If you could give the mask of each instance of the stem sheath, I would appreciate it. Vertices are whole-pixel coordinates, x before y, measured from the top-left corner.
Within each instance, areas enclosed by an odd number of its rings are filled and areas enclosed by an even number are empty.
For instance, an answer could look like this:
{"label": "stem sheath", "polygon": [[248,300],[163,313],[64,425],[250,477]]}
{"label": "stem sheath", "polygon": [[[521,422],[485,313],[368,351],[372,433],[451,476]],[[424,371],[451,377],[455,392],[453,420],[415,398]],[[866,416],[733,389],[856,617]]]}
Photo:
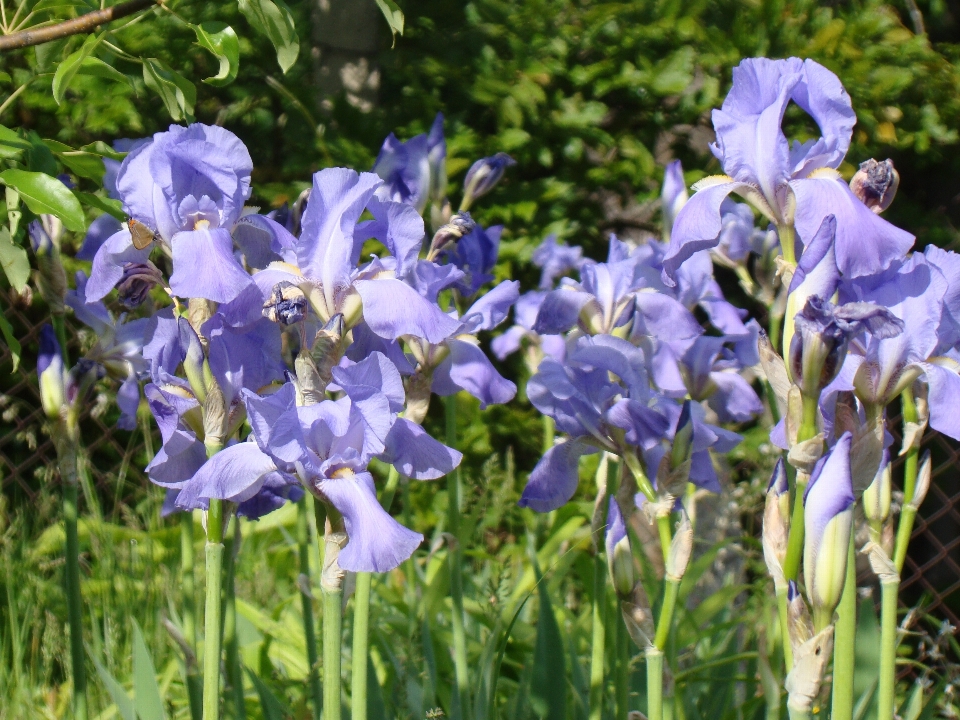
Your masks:
{"label": "stem sheath", "polygon": [[656,647],[650,647],[645,650],[647,672],[648,720],[663,720],[663,666],[664,658],[662,650]]}
{"label": "stem sheath", "polygon": [[342,627],[342,589],[330,590],[324,588],[323,593],[323,720],[341,720],[341,649]]}

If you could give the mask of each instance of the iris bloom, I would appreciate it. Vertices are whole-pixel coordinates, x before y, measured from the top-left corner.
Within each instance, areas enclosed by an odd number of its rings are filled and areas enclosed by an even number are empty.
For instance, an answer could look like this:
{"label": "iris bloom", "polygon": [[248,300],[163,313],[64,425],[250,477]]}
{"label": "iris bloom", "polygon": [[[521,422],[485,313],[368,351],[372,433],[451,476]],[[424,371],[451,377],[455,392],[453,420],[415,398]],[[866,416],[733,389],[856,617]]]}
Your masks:
{"label": "iris bloom", "polygon": [[370,459],[378,456],[395,465],[400,472],[417,479],[434,479],[457,467],[462,455],[427,436],[420,427],[397,416],[404,404],[403,384],[393,364],[381,353],[374,353],[359,364],[333,369],[334,380],[345,394],[338,400],[327,400],[307,407],[296,407],[296,389],[289,382],[274,394],[262,398],[247,390],[244,397],[253,430],[251,440],[230,446],[212,457],[183,488],[177,501],[182,507],[201,506],[212,497],[236,501],[254,496],[267,483],[279,476],[291,483],[298,481],[323,500],[334,506],[343,515],[348,542],[339,557],[340,567],[350,571],[384,572],[393,568],[409,557],[422,541],[422,536],[398,524],[379,504],[372,477],[367,468]]}
{"label": "iris bloom", "polygon": [[251,158],[243,143],[232,133],[222,128],[197,123],[187,127],[174,126],[132,149],[123,162],[117,177],[117,190],[138,237],[135,245],[129,225],[108,238],[96,252],[87,292],[88,301],[98,301],[121,281],[126,266],[146,263],[152,250],[159,244],[172,255],[173,269],[169,284],[174,295],[187,298],[202,298],[223,303],[231,301],[251,285],[250,278],[234,255],[231,230],[241,215],[244,202],[250,195]]}
{"label": "iris bloom", "polygon": [[[852,284],[841,289],[850,299],[871,302],[886,308],[903,323],[903,332],[893,337],[868,334],[863,341],[852,343],[842,371],[831,387],[838,390],[854,390],[864,405],[883,407],[916,381],[921,379],[927,386],[931,427],[960,441],[960,415],[956,412],[960,399],[960,365],[954,360],[939,354],[949,347],[942,339],[952,340],[954,335],[952,314],[956,308],[957,265],[945,251],[933,250],[930,254],[936,265],[923,254],[915,253],[895,271],[868,282]],[[952,273],[949,281],[942,270]]]}
{"label": "iris bloom", "polygon": [[[914,236],[887,223],[858,199],[836,171],[849,149],[855,117],[849,97],[836,75],[812,60],[746,58],[733,72],[733,85],[721,108],[712,112],[717,141],[711,148],[726,174],[706,178],[695,185],[695,193],[676,218],[664,264],[664,281],[671,285],[682,262],[698,251],[717,246],[722,228],[721,206],[729,194],[737,193],[778,226],[786,260],[794,262],[794,229],[802,244],[809,243],[828,214],[836,216],[837,263],[844,276],[855,277],[877,273],[905,254],[913,244]],[[789,102],[794,102],[818,124],[822,137],[790,145],[780,126]]]}
{"label": "iris bloom", "polygon": [[443,130],[443,115],[438,113],[428,134],[418,135],[404,142],[399,141],[393,133],[385,139],[372,171],[385,181],[376,191],[378,199],[411,205],[422,215],[430,201],[442,202],[446,189],[446,147]]}

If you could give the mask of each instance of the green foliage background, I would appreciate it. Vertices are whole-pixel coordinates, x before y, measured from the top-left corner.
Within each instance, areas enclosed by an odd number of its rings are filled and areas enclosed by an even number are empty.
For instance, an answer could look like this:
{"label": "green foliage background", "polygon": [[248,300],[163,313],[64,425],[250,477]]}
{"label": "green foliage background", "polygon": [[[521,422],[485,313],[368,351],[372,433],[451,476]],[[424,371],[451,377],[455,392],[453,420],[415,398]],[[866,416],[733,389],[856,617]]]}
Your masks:
{"label": "green foliage background", "polygon": [[[858,120],[845,174],[867,157],[892,157],[901,175],[900,195],[886,217],[918,235],[918,244],[956,245],[960,207],[960,3],[935,0],[918,3],[930,35],[915,35],[907,5],[871,1],[697,0],[606,2],[595,0],[422,0],[402,2],[407,28],[394,44],[382,23],[378,28],[379,103],[363,113],[342,97],[320,97],[313,63],[310,2],[289,3],[302,42],[298,62],[284,75],[268,40],[252,31],[234,3],[172,2],[168,6],[192,23],[222,21],[234,27],[241,41],[237,81],[219,88],[198,81],[217,74],[218,64],[179,17],[158,10],[107,38],[131,55],[157,58],[197,84],[196,120],[228,126],[245,141],[254,159],[254,202],[265,208],[292,201],[319,168],[336,165],[370,168],[388,131],[404,139],[428,128],[436,111],[447,117],[448,169],[453,196],[471,161],[504,149],[519,162],[476,210],[482,223],[505,225],[498,276],[536,282],[529,255],[547,232],[555,232],[599,259],[610,232],[636,237],[659,232],[658,195],[665,162],[680,157],[690,183],[720,168],[709,152],[711,110],[723,101],[734,65],[751,55],[812,57],[837,73],[851,95]],[[538,639],[537,607],[554,602],[566,643],[571,717],[582,717],[583,659],[589,655],[589,558],[584,521],[591,507],[580,501],[546,520],[515,508],[516,497],[542,446],[540,417],[522,400],[481,414],[471,402],[461,401],[459,420],[476,546],[471,552],[471,656],[484,673],[511,617],[533,585],[527,546],[537,548],[550,593],[534,594],[512,636],[493,704],[512,718],[540,715],[537,686],[529,659],[556,638]],[[133,608],[150,607],[156,617],[143,622],[163,676],[176,686],[176,656],[156,618],[177,602],[170,576],[177,540],[159,519],[156,488],[128,487],[122,505],[96,511],[83,543],[97,559],[85,589],[101,600],[94,618],[93,648],[121,678],[129,671],[129,628],[110,625]],[[3,524],[8,626],[48,627],[17,651],[18,633],[5,634],[1,652],[13,661],[0,676],[5,698],[16,680],[29,690],[8,707],[63,709],[44,689],[62,683],[63,637],[50,617],[62,616],[54,565],[59,539],[43,529],[57,516],[52,500],[33,515],[8,503]],[[414,716],[449,698],[449,629],[439,620],[445,588],[440,552],[426,557],[408,583],[378,585],[380,621],[376,673],[385,686],[385,716]],[[139,66],[102,47],[97,56],[125,75],[125,82],[89,75],[77,76],[59,106],[51,96],[51,74],[38,79],[0,117],[0,123],[78,147],[99,140],[142,136],[164,129],[171,120],[161,100],[145,88]],[[263,525],[247,542],[238,573],[238,594],[251,604],[243,626],[252,648],[243,656],[299,718],[305,710],[297,678],[276,676],[277,644],[295,643],[295,549],[281,526]],[[734,656],[759,638],[744,636],[729,604],[749,586],[729,585],[681,622],[677,647],[693,647],[675,669]],[[0,90],[4,95],[80,47],[82,36],[0,56]],[[732,717],[738,702],[729,689],[734,665],[721,665],[709,683],[688,675],[690,717]],[[771,462],[761,450],[763,430],[747,428],[747,441],[734,457],[741,482],[739,513],[749,535],[757,509],[758,470]],[[421,483],[410,487],[398,504],[416,527],[442,530],[446,494]],[[759,614],[766,579],[751,570],[759,555],[745,539],[746,581],[757,585],[746,604]],[[789,112],[789,134],[801,138],[816,132],[798,112]],[[525,369],[515,358],[503,370],[523,388]],[[441,404],[435,403],[427,427],[442,437]],[[758,685],[740,717],[761,711]],[[706,621],[715,622],[713,635],[697,635]],[[81,177],[80,189],[93,193],[97,184]],[[409,637],[412,643],[397,649],[393,637]],[[756,657],[742,670],[756,678]],[[184,712],[183,696],[174,694],[176,711]],[[750,308],[763,321],[763,308]]]}

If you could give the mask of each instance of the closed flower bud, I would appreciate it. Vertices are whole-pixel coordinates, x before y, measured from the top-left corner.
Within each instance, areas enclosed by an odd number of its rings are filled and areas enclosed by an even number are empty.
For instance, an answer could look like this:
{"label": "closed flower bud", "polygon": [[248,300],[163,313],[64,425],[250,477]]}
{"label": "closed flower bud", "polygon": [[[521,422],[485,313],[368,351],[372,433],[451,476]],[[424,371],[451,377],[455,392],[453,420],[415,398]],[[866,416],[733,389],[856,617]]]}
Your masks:
{"label": "closed flower bud", "polygon": [[491,191],[503,176],[506,168],[517,163],[509,155],[503,152],[499,152],[492,156],[478,160],[471,166],[464,180],[464,196],[460,207],[461,211],[467,210],[475,200]]}
{"label": "closed flower bud", "polygon": [[53,419],[59,417],[60,411],[65,402],[65,376],[61,350],[53,329],[50,325],[43,325],[40,334],[40,350],[37,364],[37,368],[42,406],[47,417]]}
{"label": "closed flower bud", "polygon": [[868,521],[875,523],[882,523],[889,517],[891,505],[892,474],[888,451],[884,453],[883,459],[873,481],[863,492],[863,505],[864,513]]}
{"label": "closed flower bud", "polygon": [[691,459],[693,443],[693,436],[694,426],[692,414],[692,400],[686,400],[683,405],[680,417],[678,421],[671,451],[671,466],[675,470]]}
{"label": "closed flower bud", "polygon": [[613,551],[609,560],[612,579],[615,590],[620,597],[628,597],[636,582],[636,576],[633,558],[628,540],[625,536],[613,546]]}
{"label": "closed flower bud", "polygon": [[463,211],[453,216],[436,231],[431,243],[428,258],[436,258],[438,254],[472,232],[477,225],[468,212]]}
{"label": "closed flower bud", "polygon": [[159,269],[151,262],[141,263],[128,263],[124,265],[122,277],[117,287],[119,300],[124,307],[131,309],[137,307],[142,304],[153,287],[163,283],[163,276]]}
{"label": "closed flower bud", "polygon": [[850,456],[851,433],[845,433],[830,451],[817,463],[804,497],[805,519],[804,573],[807,592],[814,612],[815,628],[819,631],[831,623],[834,610],[839,602],[845,580],[846,566],[852,527],[854,499],[850,467]]}
{"label": "closed flower bud", "polygon": [[852,193],[874,212],[878,214],[887,209],[892,202],[896,194],[900,178],[890,158],[882,162],[870,159],[863,162],[851,181],[850,186]]}

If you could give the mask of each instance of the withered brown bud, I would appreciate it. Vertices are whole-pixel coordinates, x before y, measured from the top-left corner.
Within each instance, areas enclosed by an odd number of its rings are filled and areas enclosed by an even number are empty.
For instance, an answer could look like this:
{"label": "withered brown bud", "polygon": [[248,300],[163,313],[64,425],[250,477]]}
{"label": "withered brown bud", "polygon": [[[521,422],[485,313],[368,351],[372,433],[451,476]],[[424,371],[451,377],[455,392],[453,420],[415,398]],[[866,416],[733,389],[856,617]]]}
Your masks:
{"label": "withered brown bud", "polygon": [[873,159],[869,159],[860,164],[860,168],[850,182],[851,192],[874,212],[879,214],[889,207],[895,197],[900,179],[891,159],[880,162]]}

